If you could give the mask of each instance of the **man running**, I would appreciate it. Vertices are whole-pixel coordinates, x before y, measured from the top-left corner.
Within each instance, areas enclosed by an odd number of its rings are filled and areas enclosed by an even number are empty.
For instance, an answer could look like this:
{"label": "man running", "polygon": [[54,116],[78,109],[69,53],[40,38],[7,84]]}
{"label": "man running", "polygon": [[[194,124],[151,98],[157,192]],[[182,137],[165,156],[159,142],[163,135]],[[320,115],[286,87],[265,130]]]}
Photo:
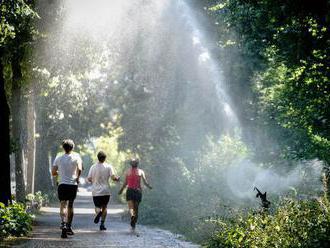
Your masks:
{"label": "man running", "polygon": [[130,224],[133,232],[135,229],[138,218],[138,210],[139,204],[142,200],[142,196],[141,177],[143,182],[149,189],[153,189],[152,188],[147,181],[145,174],[143,170],[138,168],[139,160],[134,158],[130,162],[131,168],[126,171],[125,174],[125,180],[123,185],[118,194],[122,194],[123,190],[127,187],[126,195],[126,199],[128,203],[128,206],[131,218]]}
{"label": "man running", "polygon": [[82,161],[80,155],[72,152],[74,148],[74,143],[71,139],[67,139],[62,142],[62,146],[65,152],[65,154],[57,157],[54,162],[52,168],[52,175],[57,177],[58,183],[58,197],[60,201],[60,216],[62,221],[61,226],[62,231],[61,238],[67,238],[67,235],[73,235],[72,227],[71,226],[73,218],[74,213],[73,208],[73,204],[76,197],[79,180],[80,175],[82,170]]}
{"label": "man running", "polygon": [[93,201],[95,206],[95,210],[96,216],[94,219],[94,223],[97,224],[101,218],[100,231],[107,230],[104,224],[107,214],[107,206],[109,202],[111,193],[110,194],[110,189],[109,180],[110,178],[115,181],[119,181],[119,177],[114,175],[114,171],[111,165],[105,163],[106,158],[106,154],[104,152],[100,151],[97,155],[99,162],[95,164],[90,168],[87,180],[92,183],[92,189]]}

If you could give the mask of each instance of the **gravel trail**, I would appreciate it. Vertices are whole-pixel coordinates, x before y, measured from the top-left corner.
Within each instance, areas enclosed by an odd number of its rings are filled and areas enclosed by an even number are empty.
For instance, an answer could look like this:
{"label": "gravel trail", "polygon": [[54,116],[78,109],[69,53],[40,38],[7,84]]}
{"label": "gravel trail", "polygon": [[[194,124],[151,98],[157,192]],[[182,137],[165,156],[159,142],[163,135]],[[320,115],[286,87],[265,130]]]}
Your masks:
{"label": "gravel trail", "polygon": [[42,208],[42,214],[37,216],[32,234],[29,238],[23,238],[13,244],[8,244],[1,247],[151,247],[149,248],[173,247],[194,248],[199,246],[183,240],[179,236],[167,231],[141,225],[137,225],[137,229],[136,233],[132,233],[129,228],[128,220],[124,217],[126,206],[109,204],[108,215],[106,222],[107,231],[99,231],[99,226],[93,223],[94,211],[92,200],[90,193],[82,191],[78,193],[75,203],[75,214],[73,224],[73,228],[75,235],[71,236],[67,239],[61,239],[59,225],[60,220],[58,212],[59,208]]}

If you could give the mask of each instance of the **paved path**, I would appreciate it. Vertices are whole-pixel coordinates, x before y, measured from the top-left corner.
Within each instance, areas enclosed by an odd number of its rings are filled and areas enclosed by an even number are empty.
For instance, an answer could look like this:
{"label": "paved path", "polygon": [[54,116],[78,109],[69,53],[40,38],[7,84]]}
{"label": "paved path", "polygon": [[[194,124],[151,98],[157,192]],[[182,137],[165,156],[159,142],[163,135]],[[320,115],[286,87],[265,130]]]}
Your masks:
{"label": "paved path", "polygon": [[107,231],[99,231],[99,226],[93,223],[94,211],[90,193],[86,192],[79,192],[75,205],[75,213],[73,227],[75,234],[67,239],[61,239],[60,236],[58,208],[42,208],[42,214],[37,217],[34,229],[31,237],[23,239],[11,247],[100,247],[148,247],[152,248],[169,247],[177,247],[194,248],[199,246],[181,240],[175,235],[165,230],[138,225],[137,230],[138,235],[131,233],[129,228],[128,220],[122,220],[125,215],[124,205],[110,205],[106,222]]}

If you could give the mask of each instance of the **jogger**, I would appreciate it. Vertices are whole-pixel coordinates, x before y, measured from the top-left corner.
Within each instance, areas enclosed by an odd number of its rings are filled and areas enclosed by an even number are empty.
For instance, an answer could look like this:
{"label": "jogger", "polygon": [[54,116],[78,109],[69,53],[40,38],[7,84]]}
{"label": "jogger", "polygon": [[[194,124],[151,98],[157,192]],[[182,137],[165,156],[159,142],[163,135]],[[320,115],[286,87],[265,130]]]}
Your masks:
{"label": "jogger", "polygon": [[92,183],[92,190],[93,200],[95,207],[95,211],[96,215],[94,219],[95,224],[99,223],[101,217],[101,221],[100,230],[107,230],[104,224],[107,214],[107,206],[109,202],[111,193],[110,194],[110,189],[109,180],[110,178],[115,181],[119,181],[119,177],[114,175],[114,171],[111,165],[105,163],[106,158],[106,154],[104,152],[100,151],[97,156],[99,162],[95,164],[90,168],[87,180]]}
{"label": "jogger", "polygon": [[130,162],[131,168],[126,171],[125,174],[125,180],[123,185],[118,194],[122,194],[123,191],[126,187],[127,185],[126,198],[131,218],[130,224],[133,231],[135,230],[136,224],[138,219],[138,215],[139,205],[142,199],[142,195],[141,178],[142,178],[144,184],[150,189],[152,189],[152,188],[147,181],[145,174],[143,170],[138,168],[139,160],[137,159],[132,159]]}
{"label": "jogger", "polygon": [[60,201],[60,207],[61,227],[62,231],[61,238],[67,238],[67,235],[73,235],[74,233],[71,226],[74,214],[73,205],[74,201],[76,197],[79,180],[80,175],[82,170],[82,161],[80,155],[72,152],[74,148],[74,143],[71,139],[67,139],[62,142],[62,146],[65,152],[65,154],[57,157],[54,162],[52,168],[52,176],[57,177],[58,185],[58,197]]}

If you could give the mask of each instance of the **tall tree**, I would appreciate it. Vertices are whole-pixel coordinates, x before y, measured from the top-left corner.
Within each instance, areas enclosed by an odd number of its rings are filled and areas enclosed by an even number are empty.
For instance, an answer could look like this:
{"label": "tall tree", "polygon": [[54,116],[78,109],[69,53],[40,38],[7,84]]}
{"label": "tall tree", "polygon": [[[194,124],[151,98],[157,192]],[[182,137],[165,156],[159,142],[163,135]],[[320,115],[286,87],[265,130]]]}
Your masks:
{"label": "tall tree", "polygon": [[[9,117],[10,113],[6,95],[5,86],[3,63],[0,58],[0,134],[1,139],[0,146],[0,167],[2,172],[0,174],[0,187],[1,191],[0,196],[0,202],[1,202],[7,205],[11,198],[11,194],[10,171],[10,160],[9,156],[10,152],[10,138],[9,121]],[[3,54],[0,47],[0,57],[1,59]]]}
{"label": "tall tree", "polygon": [[30,90],[28,95],[27,112],[27,128],[29,131],[27,135],[27,171],[26,175],[27,187],[27,193],[34,193],[35,170],[36,150],[36,122],[35,101],[35,90],[33,85],[31,85]]}
{"label": "tall tree", "polygon": [[24,170],[23,157],[22,136],[21,132],[22,128],[22,111],[21,107],[22,97],[22,71],[20,63],[21,59],[21,54],[14,54],[13,56],[11,65],[12,69],[12,82],[11,101],[12,121],[12,130],[13,140],[15,148],[14,153],[15,151],[15,167],[16,189],[16,199],[19,201],[24,201],[25,197],[25,185]]}
{"label": "tall tree", "polygon": [[[214,6],[210,8],[211,13],[219,27],[219,43],[223,49],[224,56],[229,58],[230,64],[226,64],[225,70],[231,83],[239,89],[237,95],[238,108],[243,110],[241,117],[244,121],[245,134],[250,133],[251,147],[255,147],[257,156],[263,161],[266,157],[272,161],[283,159],[320,159],[329,164],[330,134],[328,126],[330,117],[329,108],[329,83],[330,73],[329,54],[330,34],[329,30],[330,20],[330,2],[326,0],[306,1],[293,0],[289,1],[285,0],[277,1],[230,0],[226,1],[222,0],[204,1]],[[239,56],[226,55],[226,51],[238,51]],[[239,99],[246,99],[245,104]],[[247,74],[240,73],[245,70]],[[268,156],[272,153],[276,156]],[[325,170],[329,171],[327,165]]]}
{"label": "tall tree", "polygon": [[[15,143],[15,147],[16,181],[16,188],[17,200],[24,201],[25,197],[25,188],[23,162],[23,153],[21,141],[21,113],[22,88],[24,80],[22,66],[25,52],[30,46],[36,33],[34,27],[33,20],[39,16],[33,11],[34,1],[27,1],[21,0],[15,1],[3,0],[0,7],[1,13],[1,23],[0,21],[1,29],[0,37],[1,53],[5,56],[1,56],[2,61],[0,62],[6,62],[6,65],[11,68],[11,78],[8,78],[8,83],[12,83],[11,88],[11,106],[13,115],[12,116],[12,139]],[[2,59],[6,56],[6,61]]]}

